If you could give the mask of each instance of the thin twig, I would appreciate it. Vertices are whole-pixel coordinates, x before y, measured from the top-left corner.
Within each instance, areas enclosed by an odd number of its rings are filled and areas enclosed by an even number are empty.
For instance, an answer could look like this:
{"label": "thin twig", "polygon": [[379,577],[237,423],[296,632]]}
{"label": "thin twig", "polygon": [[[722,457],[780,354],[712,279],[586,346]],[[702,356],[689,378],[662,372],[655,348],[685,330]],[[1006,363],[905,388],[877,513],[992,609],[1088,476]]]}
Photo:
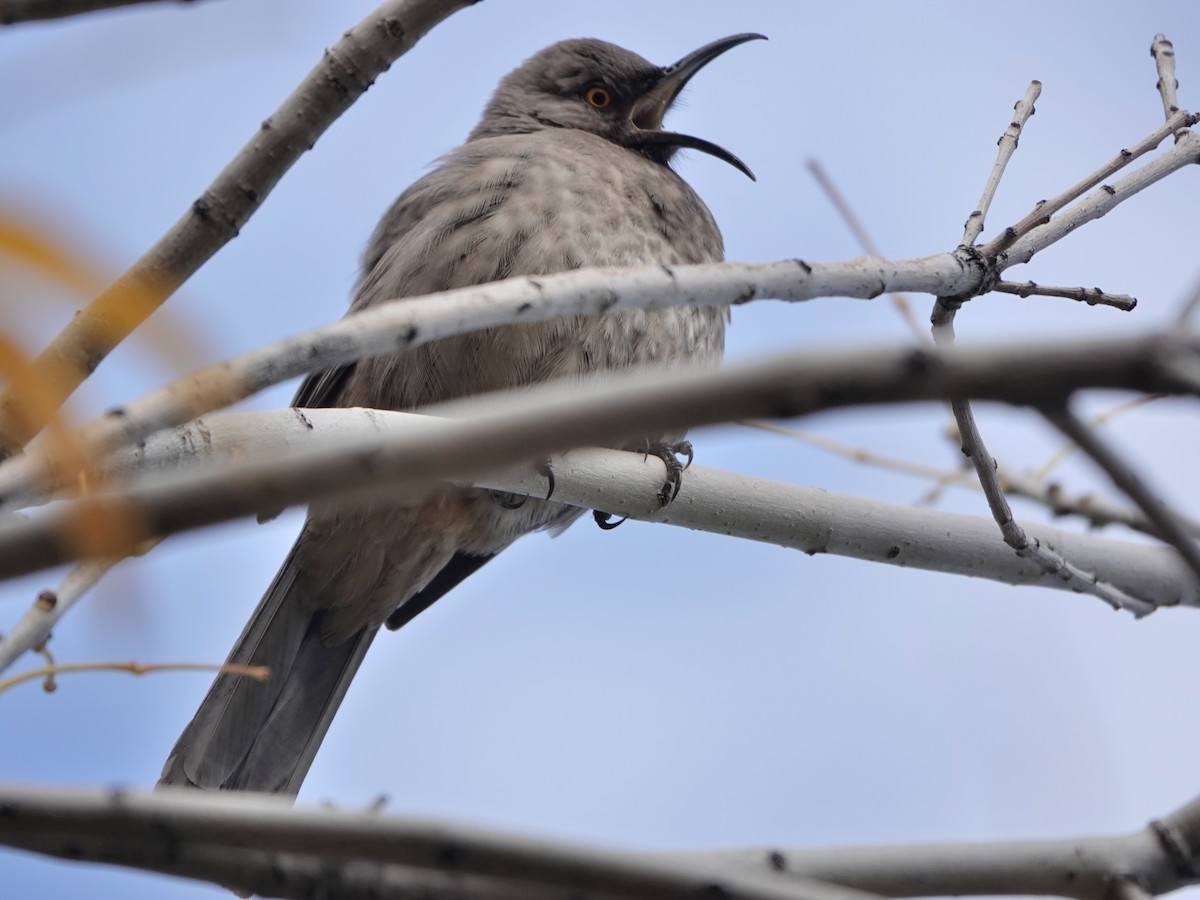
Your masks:
{"label": "thin twig", "polygon": [[1103,305],[1129,312],[1137,307],[1137,299],[1128,295],[1106,293],[1097,287],[1089,288],[1080,287],[1074,288],[1043,286],[1032,281],[1020,282],[997,281],[992,290],[1016,295],[1025,298],[1033,295],[1064,298],[1092,305]]}
{"label": "thin twig", "polygon": [[[138,676],[162,672],[214,672],[241,676],[263,681],[270,677],[270,669],[263,666],[250,666],[235,664],[180,663],[156,664],[94,662],[90,663],[60,664],[27,671],[15,676],[0,680],[0,694],[20,684],[44,678],[52,685],[55,676],[70,673],[99,672],[119,672]],[[55,690],[51,685],[48,690]]]}
{"label": "thin twig", "polygon": [[1033,80],[1022,99],[1015,104],[1013,119],[998,141],[999,151],[992,170],[986,182],[977,208],[969,215],[964,227],[964,232],[961,244],[965,246],[973,246],[984,229],[986,216],[1007,165],[1018,145],[1023,128],[1035,111],[1034,104],[1040,94],[1042,86],[1039,81]]}
{"label": "thin twig", "polygon": [[110,561],[95,561],[81,563],[72,568],[56,590],[41,592],[24,616],[6,633],[0,636],[0,671],[5,670],[27,650],[43,646],[50,636],[52,628],[74,605],[114,564]]}
{"label": "thin twig", "polygon": [[1109,445],[1083,423],[1065,405],[1043,408],[1043,415],[1084,452],[1107,474],[1113,483],[1129,497],[1156,526],[1162,538],[1176,550],[1200,580],[1200,548],[1189,534],[1182,520]]}
{"label": "thin twig", "polygon": [[[819,160],[810,157],[806,162],[807,167],[836,210],[857,240],[861,249],[873,256],[882,255],[859,218],[845,197],[838,188]],[[901,291],[890,291],[889,296],[893,305],[908,326],[911,333],[922,343],[928,343],[930,339],[926,331],[915,315],[912,304],[907,295]]]}
{"label": "thin twig", "polygon": [[1175,73],[1175,55],[1173,45],[1162,33],[1157,33],[1149,51],[1155,61],[1158,78],[1156,85],[1161,97],[1164,111],[1164,117],[1169,120],[1179,108],[1177,97],[1178,82]]}
{"label": "thin twig", "polygon": [[1172,115],[1168,122],[1138,142],[1131,149],[1123,149],[1110,161],[1073,186],[1052,199],[1040,201],[1031,212],[1016,224],[1007,228],[986,244],[978,249],[986,258],[994,258],[1007,251],[1018,240],[1037,228],[1048,223],[1051,217],[1071,203],[1141,156],[1157,147],[1177,130],[1195,123],[1197,117],[1181,110]]}
{"label": "thin twig", "polygon": [[[225,244],[234,237],[292,165],[317,139],[397,58],[407,52],[434,25],[475,0],[386,0],[324,53],[322,59],[171,229],[109,288],[78,313],[33,363],[39,383],[51,394],[56,410],[112,350]],[[0,397],[0,451],[22,447],[34,434],[25,424],[27,399],[8,387]]]}
{"label": "thin twig", "polygon": [[[951,405],[961,435],[963,452],[974,465],[990,509],[1005,542],[1021,557],[1031,559],[1048,574],[1060,578],[1073,590],[1095,596],[1115,609],[1127,610],[1140,617],[1153,611],[1153,606],[1107,582],[1101,581],[1095,574],[1081,569],[1053,550],[1029,539],[1028,534],[1015,520],[998,479],[995,460],[988,451],[976,424],[970,403],[964,399],[954,399]],[[954,343],[953,320],[957,304],[939,298],[933,317],[934,341],[942,348]]]}

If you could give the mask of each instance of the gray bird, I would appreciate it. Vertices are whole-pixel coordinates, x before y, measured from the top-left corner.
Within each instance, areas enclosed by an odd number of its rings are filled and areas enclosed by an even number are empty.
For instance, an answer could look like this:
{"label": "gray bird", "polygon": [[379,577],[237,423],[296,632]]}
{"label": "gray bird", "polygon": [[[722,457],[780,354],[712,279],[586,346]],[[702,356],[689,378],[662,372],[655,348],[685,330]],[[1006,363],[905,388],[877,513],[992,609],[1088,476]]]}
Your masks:
{"label": "gray bird", "polygon": [[[662,130],[663,117],[692,75],[726,50],[761,35],[741,34],[711,43],[664,69],[612,44],[590,39],[564,41],[541,51],[502,80],[469,138],[395,201],[377,226],[365,253],[352,311],[403,298],[518,276],[548,274],[581,267],[712,262],[724,258],[721,234],[705,204],[668,165],[679,148],[710,153],[754,177],[736,156],[703,139]],[[520,503],[481,489],[445,488],[404,505],[392,498],[357,505],[314,504],[294,547],[231,652],[229,663],[270,666],[272,677],[265,683],[219,675],[165,764],[160,783],[295,794],[365,653],[380,627],[406,623],[523,534],[544,529],[561,530],[577,518],[581,510],[541,499]],[[294,406],[411,409],[460,397],[612,369],[720,363],[727,307],[624,312],[494,328],[312,375],[300,387]],[[667,499],[678,486],[678,463],[669,446],[683,435],[649,435],[668,465]]]}

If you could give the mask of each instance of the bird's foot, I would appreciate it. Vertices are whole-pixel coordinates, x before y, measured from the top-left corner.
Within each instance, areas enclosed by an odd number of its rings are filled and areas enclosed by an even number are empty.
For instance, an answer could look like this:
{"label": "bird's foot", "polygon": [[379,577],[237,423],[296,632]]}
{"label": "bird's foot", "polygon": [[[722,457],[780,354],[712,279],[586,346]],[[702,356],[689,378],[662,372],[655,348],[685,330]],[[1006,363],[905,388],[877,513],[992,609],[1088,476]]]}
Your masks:
{"label": "bird's foot", "polygon": [[[658,494],[660,505],[665,506],[675,500],[681,488],[683,472],[693,463],[694,451],[690,442],[685,440],[674,443],[658,442],[648,443],[644,451],[644,456],[653,455],[662,460],[666,468],[667,478]],[[680,462],[679,456],[686,456],[686,462]]]}
{"label": "bird's foot", "polygon": [[614,520],[613,514],[597,510],[593,510],[593,517],[598,527],[604,530],[610,530],[614,529],[624,522],[627,517],[618,518]]}
{"label": "bird's foot", "polygon": [[551,461],[549,457],[545,457],[535,462],[535,469],[539,475],[541,475],[547,479],[547,491],[544,499],[548,501],[553,495],[556,485],[555,478]]}

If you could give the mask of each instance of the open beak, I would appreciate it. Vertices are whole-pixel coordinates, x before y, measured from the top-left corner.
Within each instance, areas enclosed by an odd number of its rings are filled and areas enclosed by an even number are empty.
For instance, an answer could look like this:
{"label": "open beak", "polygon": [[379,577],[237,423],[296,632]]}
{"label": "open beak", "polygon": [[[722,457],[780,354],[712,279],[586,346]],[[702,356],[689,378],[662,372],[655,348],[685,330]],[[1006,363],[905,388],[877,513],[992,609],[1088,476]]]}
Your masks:
{"label": "open beak", "polygon": [[638,146],[647,150],[662,148],[665,159],[677,148],[695,149],[719,158],[743,172],[752,180],[756,180],[751,170],[739,158],[716,144],[693,136],[660,130],[666,113],[690,79],[705,66],[729,49],[751,40],[766,39],[764,35],[753,33],[743,33],[717,40],[692,52],[673,64],[662,69],[659,81],[648,91],[634,102],[631,113],[631,120],[636,129],[636,141]]}

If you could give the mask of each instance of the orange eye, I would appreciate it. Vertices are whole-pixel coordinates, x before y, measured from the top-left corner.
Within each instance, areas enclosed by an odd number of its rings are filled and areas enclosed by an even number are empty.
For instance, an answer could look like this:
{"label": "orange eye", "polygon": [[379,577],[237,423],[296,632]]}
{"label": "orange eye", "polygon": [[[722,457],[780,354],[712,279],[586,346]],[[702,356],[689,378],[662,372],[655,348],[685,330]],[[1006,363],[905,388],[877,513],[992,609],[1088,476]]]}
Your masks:
{"label": "orange eye", "polygon": [[603,87],[595,86],[586,91],[585,98],[590,105],[597,109],[604,109],[611,105],[612,99],[610,92]]}

